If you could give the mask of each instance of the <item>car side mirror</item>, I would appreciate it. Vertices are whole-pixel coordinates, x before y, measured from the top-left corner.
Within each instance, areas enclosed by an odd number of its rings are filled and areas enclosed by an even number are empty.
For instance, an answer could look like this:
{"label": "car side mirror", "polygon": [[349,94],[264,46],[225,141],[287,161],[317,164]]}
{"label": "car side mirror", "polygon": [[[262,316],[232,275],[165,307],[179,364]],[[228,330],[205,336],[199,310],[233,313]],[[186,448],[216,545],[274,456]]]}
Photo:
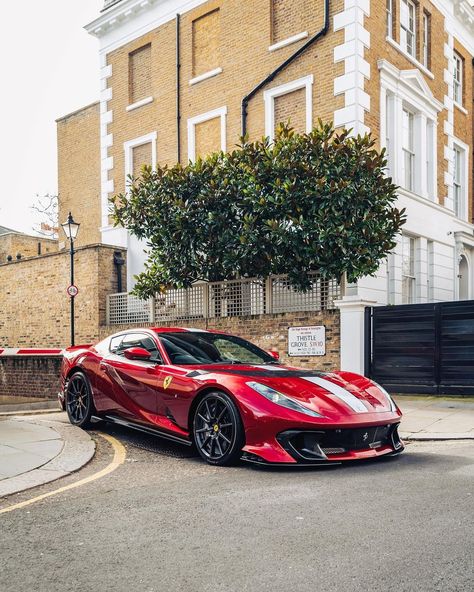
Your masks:
{"label": "car side mirror", "polygon": [[268,351],[269,355],[273,357],[275,360],[279,360],[280,358],[279,352],[277,351]]}
{"label": "car side mirror", "polygon": [[151,353],[145,349],[141,347],[132,347],[124,350],[123,354],[127,359],[132,360],[137,360],[148,361],[151,357]]}

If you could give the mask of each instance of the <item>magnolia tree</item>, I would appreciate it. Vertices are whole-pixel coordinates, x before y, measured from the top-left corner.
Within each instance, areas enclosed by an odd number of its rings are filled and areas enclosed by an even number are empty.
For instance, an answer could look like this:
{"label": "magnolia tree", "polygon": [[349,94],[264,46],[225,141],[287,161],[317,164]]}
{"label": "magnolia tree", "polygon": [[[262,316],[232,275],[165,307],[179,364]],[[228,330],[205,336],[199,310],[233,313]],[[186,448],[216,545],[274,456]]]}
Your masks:
{"label": "magnolia tree", "polygon": [[395,239],[405,220],[404,211],[395,207],[396,187],[385,173],[386,162],[384,152],[378,152],[370,135],[350,137],[347,130],[337,134],[332,125],[319,123],[318,127],[308,134],[297,134],[288,126],[280,125],[273,143],[266,139],[254,142],[243,141],[233,152],[216,153],[185,166],[158,166],[156,170],[144,166],[140,179],[131,179],[130,191],[112,199],[115,223],[122,225],[148,244],[149,258],[144,272],[137,277],[135,293],[144,298],[171,287],[188,287],[197,280],[212,281],[287,273],[293,288],[304,291],[311,287],[309,271],[318,270],[323,277],[340,277],[345,273],[350,282],[375,273],[380,263],[395,246]]}

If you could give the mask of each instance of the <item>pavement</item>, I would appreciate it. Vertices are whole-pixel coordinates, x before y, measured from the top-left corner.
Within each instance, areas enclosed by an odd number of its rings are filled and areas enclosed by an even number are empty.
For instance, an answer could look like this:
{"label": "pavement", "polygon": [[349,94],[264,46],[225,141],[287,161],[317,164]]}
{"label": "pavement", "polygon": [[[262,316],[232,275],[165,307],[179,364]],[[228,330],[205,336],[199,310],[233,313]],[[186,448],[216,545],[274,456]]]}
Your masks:
{"label": "pavement", "polygon": [[400,395],[395,397],[396,401],[403,413],[403,417],[400,428],[401,437],[408,440],[445,440],[474,439],[474,398],[427,397],[427,396],[412,397]]}
{"label": "pavement", "polygon": [[[23,491],[66,476],[80,469],[90,461],[95,451],[95,444],[88,432],[69,424],[65,413],[22,415],[11,416],[11,412],[0,413],[0,497]],[[403,439],[410,440],[453,440],[474,439],[474,399],[464,400],[433,397],[415,397],[397,396],[396,400],[404,414],[400,432]]]}
{"label": "pavement", "polygon": [[11,417],[7,415],[0,417],[0,497],[26,490],[66,476],[82,468],[94,455],[95,443],[87,432],[68,423],[64,412],[47,418],[43,415],[17,416]]}

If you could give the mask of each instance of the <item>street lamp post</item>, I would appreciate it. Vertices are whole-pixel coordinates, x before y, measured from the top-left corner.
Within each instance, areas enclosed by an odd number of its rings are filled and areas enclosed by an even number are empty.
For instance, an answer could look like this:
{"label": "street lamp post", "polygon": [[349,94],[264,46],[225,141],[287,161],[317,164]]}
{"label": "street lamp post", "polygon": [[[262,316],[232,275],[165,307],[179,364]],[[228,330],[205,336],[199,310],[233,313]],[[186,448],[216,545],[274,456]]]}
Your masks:
{"label": "street lamp post", "polygon": [[67,238],[69,239],[70,243],[70,285],[67,291],[70,297],[70,317],[71,339],[71,345],[75,346],[75,335],[74,302],[78,291],[74,283],[74,240],[76,239],[79,229],[80,224],[74,221],[71,212],[69,212],[67,221],[61,225]]}

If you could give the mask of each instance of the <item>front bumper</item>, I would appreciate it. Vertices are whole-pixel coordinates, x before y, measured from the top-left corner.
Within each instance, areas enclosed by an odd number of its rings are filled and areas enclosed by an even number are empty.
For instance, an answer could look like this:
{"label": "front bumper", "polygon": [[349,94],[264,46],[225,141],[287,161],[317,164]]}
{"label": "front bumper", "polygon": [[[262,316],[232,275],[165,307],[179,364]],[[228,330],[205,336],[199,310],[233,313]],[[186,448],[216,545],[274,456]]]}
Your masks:
{"label": "front bumper", "polygon": [[399,422],[366,427],[326,427],[319,429],[289,429],[281,432],[276,436],[275,444],[281,452],[277,458],[268,452],[271,447],[275,452],[275,446],[265,446],[259,450],[255,447],[245,447],[244,451],[243,460],[259,464],[290,464],[319,465],[338,464],[345,461],[369,459],[381,456],[392,456],[400,454],[404,449],[404,445],[399,436],[398,431]]}

